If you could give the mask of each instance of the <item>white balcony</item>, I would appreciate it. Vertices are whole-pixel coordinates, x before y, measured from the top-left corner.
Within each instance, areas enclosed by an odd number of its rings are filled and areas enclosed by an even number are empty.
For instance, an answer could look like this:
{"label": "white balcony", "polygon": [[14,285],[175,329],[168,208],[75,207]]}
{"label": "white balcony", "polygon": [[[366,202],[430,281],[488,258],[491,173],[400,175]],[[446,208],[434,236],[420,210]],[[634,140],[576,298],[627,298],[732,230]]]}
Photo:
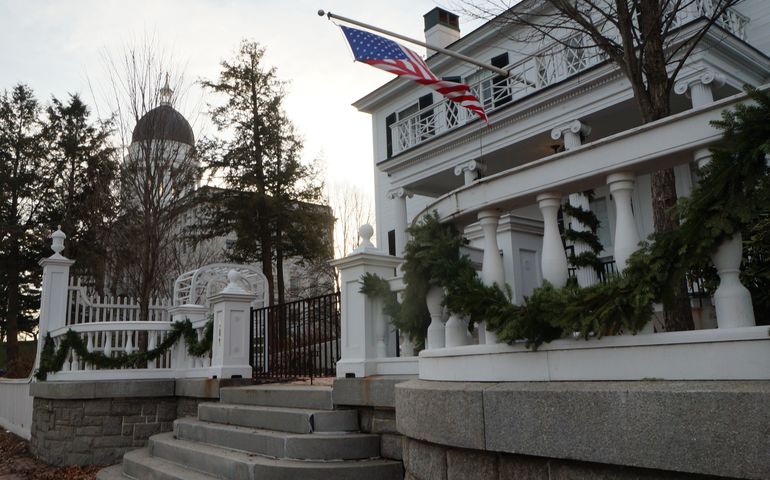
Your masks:
{"label": "white balcony", "polygon": [[[470,85],[473,92],[484,106],[488,115],[530,95],[575,76],[606,61],[606,55],[596,47],[584,42],[581,36],[573,36],[565,41],[570,47],[555,42],[519,61],[504,67],[511,74],[505,78],[491,73]],[[392,152],[394,156],[439,136],[473,122],[481,122],[477,115],[444,98],[440,101],[422,109],[391,125]],[[678,14],[672,26],[683,26],[700,18],[710,16],[714,9],[714,0],[700,0]],[[749,19],[732,9],[728,9],[716,22],[720,27],[743,40]]]}

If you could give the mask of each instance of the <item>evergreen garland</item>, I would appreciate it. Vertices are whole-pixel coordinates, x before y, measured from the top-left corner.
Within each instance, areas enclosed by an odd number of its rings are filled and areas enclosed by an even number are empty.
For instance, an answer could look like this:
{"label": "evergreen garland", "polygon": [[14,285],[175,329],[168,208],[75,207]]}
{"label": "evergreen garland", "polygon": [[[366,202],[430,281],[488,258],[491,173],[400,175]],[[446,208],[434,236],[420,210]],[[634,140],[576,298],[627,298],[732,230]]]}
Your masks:
{"label": "evergreen garland", "polygon": [[362,292],[383,300],[396,326],[411,335],[415,343],[423,343],[429,321],[425,297],[430,286],[444,287],[447,292],[444,303],[453,313],[469,315],[473,322],[487,321],[487,327],[495,331],[499,340],[509,343],[525,340],[527,347],[535,349],[543,343],[577,332],[584,338],[624,332],[637,332],[649,321],[653,313],[653,303],[662,302],[666,308],[670,306],[674,289],[690,270],[703,265],[723,242],[748,225],[761,228],[749,236],[750,242],[759,242],[754,248],[754,264],[762,286],[770,282],[767,261],[768,247],[766,243],[770,213],[770,180],[766,158],[770,153],[770,94],[747,87],[746,92],[756,105],[737,105],[734,111],[723,111],[721,120],[711,124],[724,131],[723,141],[712,149],[712,162],[701,171],[702,179],[689,198],[680,199],[677,208],[681,227],[675,231],[651,235],[629,259],[626,269],[606,282],[581,289],[572,282],[563,288],[556,288],[546,282],[520,305],[512,305],[509,294],[497,285],[485,286],[477,276],[468,258],[460,256],[459,249],[465,242],[452,226],[440,224],[437,212],[427,215],[411,228],[403,266],[406,288],[403,301],[399,307],[386,281],[374,275],[364,276]]}
{"label": "evergreen garland", "polygon": [[[569,264],[576,268],[587,267],[592,267],[600,278],[603,274],[602,265],[599,255],[603,249],[603,246],[599,240],[597,233],[600,223],[594,212],[585,210],[580,206],[574,206],[568,203],[562,206],[562,211],[567,215],[584,225],[588,230],[577,231],[573,229],[571,225],[566,226],[562,236],[566,240],[572,242],[573,245],[579,242],[588,246],[590,250],[575,254],[574,250],[569,254],[568,258]],[[593,191],[583,192],[590,200],[593,196]]]}
{"label": "evergreen garland", "polygon": [[180,338],[184,338],[188,354],[192,356],[203,356],[211,351],[213,336],[213,322],[209,319],[204,328],[204,337],[198,342],[197,334],[188,318],[183,321],[172,323],[170,332],[161,344],[153,350],[112,357],[97,351],[89,352],[83,339],[71,329],[63,336],[58,351],[49,333],[45,339],[40,361],[40,367],[34,376],[39,380],[44,381],[49,373],[54,373],[61,370],[71,350],[78,354],[79,359],[97,368],[104,369],[136,368],[141,365],[154,361],[166,353]]}

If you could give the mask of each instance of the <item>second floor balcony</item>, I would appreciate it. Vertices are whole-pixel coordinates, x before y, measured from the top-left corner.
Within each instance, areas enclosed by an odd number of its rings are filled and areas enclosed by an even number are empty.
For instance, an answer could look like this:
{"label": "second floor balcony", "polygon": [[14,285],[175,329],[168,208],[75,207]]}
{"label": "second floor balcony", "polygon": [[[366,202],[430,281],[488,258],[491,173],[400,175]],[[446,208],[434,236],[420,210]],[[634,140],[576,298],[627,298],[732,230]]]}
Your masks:
{"label": "second floor balcony", "polygon": [[[481,71],[464,79],[469,85],[489,115],[533,94],[564,81],[606,61],[607,55],[582,35],[571,35],[565,40],[551,43],[538,51],[505,67],[510,74],[506,77]],[[390,151],[394,156],[444,134],[480,120],[476,114],[444,98],[440,101],[420,109],[389,125]],[[712,15],[716,5],[715,0],[698,0],[689,7],[678,12],[672,23],[672,28],[677,28]],[[741,40],[746,40],[746,28],[750,19],[733,9],[729,9],[715,21],[718,26]]]}

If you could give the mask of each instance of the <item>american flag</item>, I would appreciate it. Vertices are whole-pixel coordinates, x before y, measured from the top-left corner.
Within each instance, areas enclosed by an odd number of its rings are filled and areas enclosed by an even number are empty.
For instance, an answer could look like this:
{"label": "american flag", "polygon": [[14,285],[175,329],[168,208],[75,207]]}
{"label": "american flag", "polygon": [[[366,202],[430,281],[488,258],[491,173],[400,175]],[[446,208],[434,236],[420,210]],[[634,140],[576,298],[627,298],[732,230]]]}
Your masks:
{"label": "american flag", "polygon": [[488,124],[488,118],[482,105],[472,93],[468,85],[439,79],[428,67],[422,58],[415,52],[393,41],[369,32],[348,27],[341,26],[353,52],[355,59],[397,75],[410,79],[434,89],[449,99],[474,112]]}

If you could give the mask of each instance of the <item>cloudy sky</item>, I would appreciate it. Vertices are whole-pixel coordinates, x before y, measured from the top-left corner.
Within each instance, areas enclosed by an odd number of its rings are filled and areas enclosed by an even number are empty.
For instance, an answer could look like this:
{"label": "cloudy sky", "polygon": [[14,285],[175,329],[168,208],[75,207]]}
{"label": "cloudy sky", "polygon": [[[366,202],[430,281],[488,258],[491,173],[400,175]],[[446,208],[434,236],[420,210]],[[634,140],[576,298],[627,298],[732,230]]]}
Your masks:
{"label": "cloudy sky", "polygon": [[[121,0],[0,0],[0,90],[21,82],[29,84],[40,98],[65,97],[67,93],[80,93],[89,104],[104,104],[107,78],[105,56],[118,58],[128,45],[139,45],[143,37],[154,36],[161,47],[172,54],[177,65],[183,66],[186,82],[216,77],[221,60],[231,57],[242,38],[256,40],[267,48],[266,62],[277,68],[280,77],[290,82],[285,108],[305,139],[305,156],[325,158],[327,183],[350,182],[370,190],[372,171],[370,116],[356,111],[350,104],[391,78],[389,74],[353,61],[338,27],[315,13],[321,9],[381,26],[415,38],[423,38],[422,15],[438,5],[434,0]],[[212,132],[205,119],[207,97],[193,84],[180,108],[190,120],[198,135]],[[478,24],[461,22],[462,33],[467,33]]]}

